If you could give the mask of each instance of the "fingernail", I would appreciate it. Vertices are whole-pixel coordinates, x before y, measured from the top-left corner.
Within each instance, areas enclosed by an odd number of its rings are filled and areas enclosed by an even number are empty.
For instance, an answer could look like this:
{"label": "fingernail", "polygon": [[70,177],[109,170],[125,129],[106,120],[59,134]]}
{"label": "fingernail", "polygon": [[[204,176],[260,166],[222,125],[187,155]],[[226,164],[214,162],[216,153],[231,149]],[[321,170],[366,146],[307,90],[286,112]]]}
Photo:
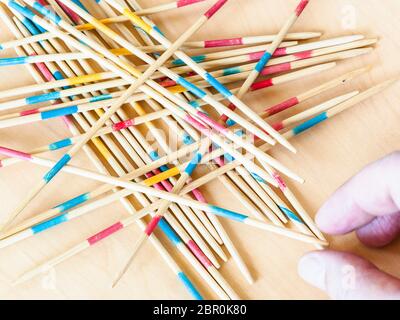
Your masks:
{"label": "fingernail", "polygon": [[322,290],[326,289],[325,288],[325,266],[322,259],[318,256],[318,252],[315,252],[304,255],[300,260],[298,266],[298,272],[301,277],[307,282],[316,287]]}

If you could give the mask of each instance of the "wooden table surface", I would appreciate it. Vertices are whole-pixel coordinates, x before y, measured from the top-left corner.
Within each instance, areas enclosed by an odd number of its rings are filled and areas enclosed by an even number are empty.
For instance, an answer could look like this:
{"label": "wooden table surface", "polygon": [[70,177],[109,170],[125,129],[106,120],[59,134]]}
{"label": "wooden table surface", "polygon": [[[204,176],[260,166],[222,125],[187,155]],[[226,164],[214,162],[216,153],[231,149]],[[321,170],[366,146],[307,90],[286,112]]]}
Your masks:
{"label": "wooden table surface", "polygon": [[[120,203],[115,203],[59,227],[0,251],[0,299],[48,298],[53,299],[190,299],[188,294],[151,245],[146,245],[118,287],[112,290],[109,283],[127,257],[139,233],[136,227],[129,228],[57,266],[51,273],[38,277],[20,286],[12,287],[9,283],[23,272],[73,246],[86,237],[126,215]],[[293,140],[299,154],[290,154],[278,146],[272,151],[273,155],[306,179],[305,185],[290,184],[312,216],[334,190],[366,164],[400,148],[400,86],[397,84],[385,92],[359,105]],[[363,90],[374,84],[400,74],[400,18],[400,4],[398,0],[313,0],[292,31],[322,31],[324,38],[360,33],[381,39],[371,55],[341,62],[335,68],[313,76],[250,95],[246,101],[257,110],[282,100],[356,68],[370,64],[374,66],[371,72],[360,77],[343,87],[338,88],[299,106],[297,110],[311,106],[325,99],[357,89]],[[313,250],[310,246],[240,225],[224,221],[224,225],[257,279],[253,285],[248,285],[240,275],[232,259],[222,266],[221,272],[244,299],[325,299],[325,294],[303,282],[297,274],[297,262],[306,251]],[[229,4],[193,37],[194,40],[250,35],[274,34],[299,0],[231,0]],[[12,210],[44,173],[44,169],[31,164],[21,163],[0,171],[0,217],[4,217]],[[25,150],[69,136],[60,119],[0,131],[0,145],[10,146]],[[93,189],[98,183],[85,179],[62,174],[22,213],[24,219],[78,194]],[[380,251],[363,247],[353,235],[330,238],[332,248],[358,253],[389,272],[400,277],[399,259],[400,241]],[[209,2],[152,16],[170,39],[176,39],[208,5]],[[24,67],[0,68],[0,88],[4,89],[35,83]],[[231,194],[221,188],[217,181],[203,188],[209,202],[244,211]],[[183,269],[194,279],[200,279],[174,250],[168,247]],[[80,154],[72,163],[93,169],[84,154]],[[13,38],[7,28],[0,23],[0,42]],[[197,280],[196,284],[207,298],[215,298],[206,285]],[[148,7],[170,1],[162,0],[141,0],[143,6]],[[0,52],[1,57],[16,55],[11,50]]]}

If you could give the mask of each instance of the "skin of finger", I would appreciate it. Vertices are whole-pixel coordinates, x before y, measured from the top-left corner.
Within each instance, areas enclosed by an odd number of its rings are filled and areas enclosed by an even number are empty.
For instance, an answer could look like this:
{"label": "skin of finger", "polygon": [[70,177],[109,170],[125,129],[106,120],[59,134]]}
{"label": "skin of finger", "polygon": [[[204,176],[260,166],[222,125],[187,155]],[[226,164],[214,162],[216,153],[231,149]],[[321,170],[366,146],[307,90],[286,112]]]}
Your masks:
{"label": "skin of finger", "polygon": [[390,215],[398,212],[400,207],[400,152],[395,152],[369,165],[347,182],[334,193],[319,210],[316,217],[316,222],[322,231],[331,234],[344,234],[352,231],[371,222],[376,216]]}
{"label": "skin of finger", "polygon": [[398,213],[391,215],[378,217],[368,224],[360,228],[356,231],[357,236],[364,245],[377,248],[385,246],[389,244],[400,235],[400,214]]}
{"label": "skin of finger", "polygon": [[340,300],[349,299],[400,299],[400,280],[379,270],[378,268],[368,261],[358,256],[348,253],[329,250],[324,251],[317,251],[306,254],[299,262],[298,271],[300,276],[306,281],[312,285],[326,292],[331,298]]}

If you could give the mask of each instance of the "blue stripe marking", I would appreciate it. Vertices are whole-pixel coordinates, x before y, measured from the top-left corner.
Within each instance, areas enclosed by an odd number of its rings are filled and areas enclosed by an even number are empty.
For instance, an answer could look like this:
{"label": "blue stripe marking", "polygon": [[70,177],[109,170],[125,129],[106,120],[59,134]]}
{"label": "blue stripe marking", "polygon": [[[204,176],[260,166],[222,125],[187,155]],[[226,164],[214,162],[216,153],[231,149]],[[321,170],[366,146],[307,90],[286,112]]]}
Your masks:
{"label": "blue stripe marking", "polygon": [[262,183],[266,183],[264,179],[259,176],[259,175],[255,173],[251,173],[251,174],[253,177],[253,178]]}
{"label": "blue stripe marking", "polygon": [[[157,152],[155,151],[151,151],[149,154],[150,158],[154,161],[159,159],[159,156]],[[158,168],[163,172],[169,170],[169,169],[166,165],[162,165],[162,166]]]}
{"label": "blue stripe marking", "polygon": [[17,3],[16,2],[11,0],[11,1],[8,2],[8,6],[14,9],[29,19],[33,19],[35,15],[32,11],[25,6],[22,6]]}
{"label": "blue stripe marking", "polygon": [[89,13],[89,12],[83,4],[78,0],[73,0],[71,1],[80,7],[80,8],[84,10],[88,13]]}
{"label": "blue stripe marking", "polygon": [[56,208],[60,210],[60,212],[64,212],[88,200],[89,193],[84,193],[61,204],[54,207],[54,209]]}
{"label": "blue stripe marking", "polygon": [[194,143],[194,140],[189,134],[185,133],[184,134],[182,138],[182,140],[185,145],[189,145]]}
{"label": "blue stripe marking", "polygon": [[0,59],[0,66],[4,66],[15,65],[23,64],[29,61],[29,57],[23,56],[21,57],[3,58]]}
{"label": "blue stripe marking", "polygon": [[95,102],[111,99],[112,97],[112,95],[110,94],[101,94],[103,95],[96,96],[90,99],[89,102]]}
{"label": "blue stripe marking", "polygon": [[209,206],[213,213],[219,216],[235,220],[241,222],[242,222],[248,218],[248,216],[237,213],[223,208],[211,205],[209,205]]}
{"label": "blue stripe marking", "polygon": [[264,68],[269,61],[272,55],[268,52],[265,52],[261,58],[258,62],[255,67],[255,70],[260,73]]}
{"label": "blue stripe marking", "polygon": [[183,272],[179,272],[178,275],[179,279],[183,282],[184,285],[188,290],[193,297],[194,298],[197,300],[203,300],[203,298],[197,290],[193,284]]}
{"label": "blue stripe marking", "polygon": [[0,43],[0,50],[3,50],[4,48]]}
{"label": "blue stripe marking", "polygon": [[60,23],[61,19],[57,14],[43,6],[39,3],[38,2],[34,2],[33,7],[35,9],[39,12],[44,16],[53,22],[58,25]]}
{"label": "blue stripe marking", "polygon": [[72,140],[70,138],[66,138],[68,139],[65,139],[55,142],[51,144],[49,144],[49,150],[56,150],[72,145]]}
{"label": "blue stripe marking", "polygon": [[234,120],[230,119],[229,118],[226,122],[226,123],[228,127],[236,125],[236,122]]}
{"label": "blue stripe marking", "polygon": [[38,28],[37,28],[35,24],[31,23],[33,22],[27,18],[24,18],[21,22],[28,30],[32,35],[37,35],[41,33]]}
{"label": "blue stripe marking", "polygon": [[46,111],[41,113],[41,116],[43,120],[49,119],[62,116],[69,115],[73,114],[78,112],[78,107],[76,106],[71,106],[69,107],[61,108],[53,110]]}
{"label": "blue stripe marking", "polygon": [[[57,80],[64,80],[65,78],[60,71],[56,71],[53,73],[53,77]],[[62,89],[68,89],[72,88],[72,86],[63,86]]]}
{"label": "blue stripe marking", "polygon": [[47,221],[39,224],[35,226],[31,227],[32,232],[35,234],[39,233],[55,226],[64,222],[68,221],[68,219],[67,214],[63,214],[59,216],[58,216]]}
{"label": "blue stripe marking", "polygon": [[61,72],[59,71],[55,71],[53,74],[54,78],[57,80],[63,80],[65,79]]}
{"label": "blue stripe marking", "polygon": [[184,171],[185,171],[190,177],[197,166],[201,161],[203,155],[197,152],[196,153],[187,166]]}
{"label": "blue stripe marking", "polygon": [[233,94],[222,84],[210,74],[208,73],[206,73],[206,80],[220,93],[226,98],[230,98]]}
{"label": "blue stripe marking", "polygon": [[304,223],[303,222],[297,215],[287,208],[282,206],[278,206],[290,219],[300,223]]}
{"label": "blue stripe marking", "polygon": [[234,132],[236,136],[241,137],[243,137],[245,133],[242,129],[240,129]]}
{"label": "blue stripe marking", "polygon": [[[196,56],[190,57],[194,62],[199,63],[204,62],[206,58],[206,56],[204,55],[200,55]],[[173,61],[172,64],[176,66],[180,65],[184,65],[185,63],[184,61],[180,59],[177,59]]]}
{"label": "blue stripe marking", "polygon": [[153,25],[153,29],[160,34],[164,36],[164,33],[158,28],[160,27],[154,26]]}
{"label": "blue stripe marking", "polygon": [[200,107],[200,103],[198,101],[194,100],[190,101],[189,100],[189,104],[195,108],[196,108],[196,109]]}
{"label": "blue stripe marking", "polygon": [[27,104],[35,104],[47,101],[55,100],[59,98],[60,98],[60,92],[56,91],[54,92],[48,93],[34,96],[26,98],[25,100]]}
{"label": "blue stripe marking", "polygon": [[180,238],[177,234],[169,225],[165,220],[164,218],[159,221],[158,226],[164,233],[173,244],[174,245],[176,246],[182,242]]}
{"label": "blue stripe marking", "polygon": [[233,67],[229,68],[223,69],[223,76],[226,76],[240,73],[241,72],[241,68],[239,67]]}
{"label": "blue stripe marking", "polygon": [[[235,161],[235,158],[231,155],[227,153],[223,155],[225,156],[224,157],[227,162],[231,162]],[[245,134],[243,130],[241,129],[239,129],[234,132],[236,136],[241,137]]]}
{"label": "blue stripe marking", "polygon": [[176,82],[180,85],[181,85],[198,97],[201,98],[202,98],[207,95],[206,94],[206,93],[195,85],[191,83],[182,77],[179,77]]}
{"label": "blue stripe marking", "polygon": [[43,178],[43,179],[47,184],[71,159],[71,157],[69,154],[65,154],[45,175]]}
{"label": "blue stripe marking", "polygon": [[312,118],[296,127],[292,129],[293,133],[296,135],[297,135],[314,126],[328,119],[326,112],[325,112],[321,114],[313,118]]}
{"label": "blue stripe marking", "polygon": [[150,158],[154,161],[158,159],[159,159],[159,154],[155,151],[151,151],[149,154]]}
{"label": "blue stripe marking", "polygon": [[235,159],[233,156],[227,153],[225,153],[224,156],[225,161],[228,162],[233,162]]}
{"label": "blue stripe marking", "polygon": [[35,27],[38,29],[39,33],[44,33],[48,31],[42,27],[38,24],[32,21]]}

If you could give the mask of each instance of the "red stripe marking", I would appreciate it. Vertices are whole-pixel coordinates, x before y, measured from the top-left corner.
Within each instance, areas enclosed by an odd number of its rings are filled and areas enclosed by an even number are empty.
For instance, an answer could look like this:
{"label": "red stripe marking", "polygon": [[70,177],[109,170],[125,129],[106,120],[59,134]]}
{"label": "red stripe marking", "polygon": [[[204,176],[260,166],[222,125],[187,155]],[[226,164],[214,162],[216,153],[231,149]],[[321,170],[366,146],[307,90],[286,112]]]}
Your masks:
{"label": "red stripe marking", "polygon": [[268,114],[270,116],[278,113],[294,106],[298,104],[299,102],[298,98],[297,97],[293,97],[283,102],[268,108],[265,110]]}
{"label": "red stripe marking", "polygon": [[[225,122],[230,118],[226,115],[224,113],[221,117],[220,115],[220,120],[224,122]],[[236,107],[234,104],[230,103],[228,106],[229,109],[233,111],[237,108]]]}
{"label": "red stripe marking", "polygon": [[153,217],[147,226],[144,232],[149,236],[153,233],[154,230],[157,226],[159,222],[162,218],[162,216],[158,215],[157,215]]}
{"label": "red stripe marking", "polygon": [[312,57],[313,51],[314,50],[310,50],[306,51],[297,53],[294,54],[295,57],[301,59],[306,59]]}
{"label": "red stripe marking", "polygon": [[25,110],[25,111],[20,112],[20,116],[25,116],[33,114],[35,114],[39,113],[39,111],[36,107],[36,109]]}
{"label": "red stripe marking", "polygon": [[175,3],[177,4],[177,8],[178,8],[190,5],[196,3],[206,1],[204,0],[179,0]]}
{"label": "red stripe marking", "polygon": [[203,203],[207,203],[207,202],[204,196],[201,192],[201,191],[197,189],[193,189],[192,192],[192,193],[196,199],[197,200]]}
{"label": "red stripe marking", "polygon": [[80,24],[80,18],[78,14],[77,14],[71,9],[65,5],[60,1],[56,0],[57,4],[61,5],[60,6],[63,10],[71,19],[76,24]]}
{"label": "red stripe marking", "polygon": [[[153,185],[154,188],[158,190],[165,191],[165,190],[161,184],[159,183],[157,183]],[[146,178],[149,178],[155,175],[151,173],[147,173],[145,174]]]}
{"label": "red stripe marking", "polygon": [[162,86],[165,87],[171,87],[176,85],[178,84],[174,81],[170,79],[165,79],[167,80],[164,80],[158,83]]}
{"label": "red stripe marking", "polygon": [[273,66],[269,66],[263,69],[261,73],[261,75],[269,75],[282,72],[289,71],[292,69],[291,64],[292,63],[284,63],[282,64],[275,65]]}
{"label": "red stripe marking", "polygon": [[204,47],[206,48],[221,47],[228,46],[243,45],[243,43],[242,38],[232,38],[230,39],[211,40],[208,40],[204,41]]}
{"label": "red stripe marking", "polygon": [[295,10],[297,16],[300,16],[303,11],[308,4],[309,2],[309,0],[301,0],[301,1]]}
{"label": "red stripe marking", "polygon": [[272,124],[272,127],[277,131],[281,130],[285,127],[284,126],[282,122],[279,122]]}
{"label": "red stripe marking", "polygon": [[248,54],[249,61],[256,61],[260,60],[263,55],[264,55],[265,51],[259,51],[261,52],[257,52]]}
{"label": "red stripe marking", "polygon": [[227,132],[227,128],[220,124],[216,121],[212,119],[206,115],[202,112],[198,111],[196,114],[200,119],[213,128],[220,132]]}
{"label": "red stripe marking", "polygon": [[287,187],[285,183],[280,175],[276,173],[274,173],[273,176],[274,179],[276,180],[281,191],[285,191],[285,190]]}
{"label": "red stripe marking", "polygon": [[13,158],[16,158],[24,160],[31,160],[32,158],[32,156],[30,154],[23,152],[11,149],[4,147],[0,147],[0,154]]}
{"label": "red stripe marking", "polygon": [[112,128],[114,131],[118,131],[135,125],[134,119],[130,119],[123,121],[113,124]]}
{"label": "red stripe marking", "polygon": [[[162,182],[161,180],[161,183],[165,190],[169,191],[170,192],[172,191],[173,187],[171,183],[167,180],[163,180]],[[156,169],[154,171],[155,174],[160,174],[162,170]]]}
{"label": "red stripe marking", "polygon": [[222,8],[222,6],[229,0],[220,0],[212,6],[204,15],[205,16],[209,19],[218,11]]}
{"label": "red stripe marking", "polygon": [[213,265],[212,264],[212,263],[197,245],[193,240],[189,240],[187,244],[187,245],[192,252],[202,264],[204,266],[207,268]]}
{"label": "red stripe marking", "polygon": [[273,80],[271,79],[268,79],[254,83],[251,87],[252,92],[253,91],[269,87],[273,86]]}
{"label": "red stripe marking", "polygon": [[40,72],[42,73],[46,80],[47,81],[54,81],[55,79],[51,72],[50,71],[44,63],[35,63],[35,65]]}
{"label": "red stripe marking", "polygon": [[90,245],[93,245],[103,239],[108,237],[118,231],[124,228],[123,224],[121,222],[117,222],[111,226],[88,238],[87,241]]}
{"label": "red stripe marking", "polygon": [[277,57],[286,55],[287,53],[287,48],[277,48],[273,54],[273,57]]}
{"label": "red stripe marking", "polygon": [[218,157],[213,160],[220,166],[224,166],[225,163],[223,159],[221,158],[223,157]]}

